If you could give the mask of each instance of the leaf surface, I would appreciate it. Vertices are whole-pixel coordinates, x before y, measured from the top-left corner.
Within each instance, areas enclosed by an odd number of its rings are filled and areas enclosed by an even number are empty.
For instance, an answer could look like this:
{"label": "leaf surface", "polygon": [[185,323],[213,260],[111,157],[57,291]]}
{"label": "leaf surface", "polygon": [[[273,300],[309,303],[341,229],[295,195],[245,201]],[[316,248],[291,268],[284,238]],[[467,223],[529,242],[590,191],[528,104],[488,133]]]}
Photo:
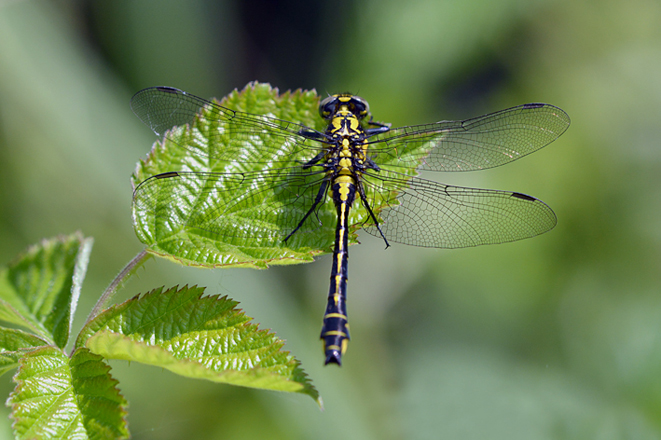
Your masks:
{"label": "leaf surface", "polygon": [[117,382],[109,374],[110,368],[101,357],[84,348],[78,349],[70,359],[60,350],[54,347],[42,347],[29,352],[20,360],[20,367],[14,379],[17,385],[7,403],[12,409],[13,426],[16,439],[109,439],[128,438],[128,430],[125,418],[127,403],[116,388]]}
{"label": "leaf surface", "polygon": [[0,327],[0,375],[16,367],[21,357],[25,355],[26,349],[48,345],[48,342],[36,336],[18,329],[11,329]]}
{"label": "leaf surface", "polygon": [[186,286],[180,289],[174,288],[164,291],[160,288],[112,307],[95,318],[82,330],[77,342],[78,347],[84,346],[108,359],[120,359],[139,362],[164,368],[184,376],[249,387],[307,394],[320,403],[318,392],[310,383],[298,362],[287,352],[282,350],[284,342],[269,332],[258,329],[242,311],[236,309],[237,302],[230,300],[226,297],[203,296],[204,288]]}
{"label": "leaf surface", "polygon": [[52,341],[59,347],[65,347],[69,336],[72,321],[86,270],[93,241],[91,238],[84,238],[79,232],[68,236],[62,236],[46,240],[29,248],[26,252],[16,260],[0,270],[0,320],[19,325],[32,331],[40,336]]}

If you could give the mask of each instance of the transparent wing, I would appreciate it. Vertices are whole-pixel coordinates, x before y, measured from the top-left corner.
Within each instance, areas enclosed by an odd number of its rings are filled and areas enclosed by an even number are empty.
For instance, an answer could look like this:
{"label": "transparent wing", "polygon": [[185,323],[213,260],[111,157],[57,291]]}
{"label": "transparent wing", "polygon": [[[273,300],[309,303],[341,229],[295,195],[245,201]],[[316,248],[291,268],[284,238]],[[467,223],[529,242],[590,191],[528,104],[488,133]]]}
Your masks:
{"label": "transparent wing", "polygon": [[[203,126],[212,128],[205,134],[205,140],[214,147],[222,148],[227,144],[220,141],[223,137],[232,139],[235,145],[254,143],[258,143],[263,155],[273,154],[276,163],[283,162],[290,164],[301,151],[308,154],[312,150],[317,150],[321,147],[318,141],[325,138],[324,134],[303,125],[267,116],[235,111],[177,89],[169,87],[152,87],[140,91],[134,95],[131,101],[131,107],[138,118],[161,137],[174,127],[181,127],[187,124],[193,124],[196,118],[204,121]],[[181,146],[191,151],[197,157],[206,157],[210,155],[192,142]],[[285,149],[288,153],[287,158],[277,159]],[[268,137],[269,142],[260,142],[259,138]],[[177,142],[176,136],[168,136],[172,141]],[[226,157],[231,157],[231,152],[226,152]],[[312,136],[316,141],[311,141]],[[300,134],[305,132],[307,136]]]}
{"label": "transparent wing", "polygon": [[567,114],[559,108],[548,104],[534,103],[518,106],[482,116],[461,121],[442,121],[436,123],[395,128],[385,133],[373,136],[369,139],[371,157],[382,167],[416,167],[421,170],[444,171],[470,171],[495,167],[508,163],[533,152],[551,143],[567,130],[570,124],[570,120]]}
{"label": "transparent wing", "polygon": [[[245,246],[283,246],[283,239],[293,231],[313,204],[325,175],[296,167],[245,173],[168,172],[153,176],[141,183],[134,192],[133,201],[134,222],[140,238],[147,243],[154,243],[176,236],[194,240],[194,236],[203,236],[224,243]],[[314,215],[310,215],[298,231],[292,237],[286,245],[295,246],[299,243],[310,243],[310,233],[332,240],[336,218],[333,207],[323,207],[324,198]]]}
{"label": "transparent wing", "polygon": [[[378,215],[381,219],[380,227],[386,238],[391,241],[416,246],[442,248],[457,248],[508,242],[536,236],[553,228],[557,221],[555,214],[544,202],[522,193],[451,186],[419,178],[384,178],[375,173],[370,173],[363,181],[368,197],[387,198],[385,207]],[[377,237],[381,236],[376,227],[371,225],[364,228],[367,232]]]}

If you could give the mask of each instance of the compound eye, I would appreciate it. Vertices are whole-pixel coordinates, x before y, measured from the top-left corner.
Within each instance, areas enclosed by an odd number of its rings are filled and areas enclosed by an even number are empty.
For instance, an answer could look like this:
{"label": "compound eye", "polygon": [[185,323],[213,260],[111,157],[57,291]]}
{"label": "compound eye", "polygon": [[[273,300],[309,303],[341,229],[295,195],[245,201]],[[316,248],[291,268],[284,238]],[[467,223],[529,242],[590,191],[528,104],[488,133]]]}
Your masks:
{"label": "compound eye", "polygon": [[319,109],[320,116],[325,119],[330,119],[335,112],[337,107],[338,100],[337,95],[333,95],[324,99],[320,102]]}
{"label": "compound eye", "polygon": [[353,113],[360,119],[366,117],[369,113],[369,106],[366,100],[358,96],[353,96],[351,102],[353,109]]}

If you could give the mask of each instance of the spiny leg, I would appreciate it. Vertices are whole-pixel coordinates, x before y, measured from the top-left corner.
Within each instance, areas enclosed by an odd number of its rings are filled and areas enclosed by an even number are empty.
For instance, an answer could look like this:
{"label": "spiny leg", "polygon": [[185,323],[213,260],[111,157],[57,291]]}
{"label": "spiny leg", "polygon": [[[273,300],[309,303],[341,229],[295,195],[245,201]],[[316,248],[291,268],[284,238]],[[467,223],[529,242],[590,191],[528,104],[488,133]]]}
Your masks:
{"label": "spiny leg", "polygon": [[386,249],[390,246],[389,242],[382,231],[379,223],[368,202],[362,183],[359,181],[357,181],[357,189],[361,199],[363,205],[374,222],[375,226],[384,240],[386,244]]}
{"label": "spiny leg", "polygon": [[288,234],[284,240],[285,244],[289,238],[302,227],[303,224],[306,220],[315,210],[325,195],[328,184],[328,180],[324,179],[321,185],[313,203],[310,208],[292,232]]}

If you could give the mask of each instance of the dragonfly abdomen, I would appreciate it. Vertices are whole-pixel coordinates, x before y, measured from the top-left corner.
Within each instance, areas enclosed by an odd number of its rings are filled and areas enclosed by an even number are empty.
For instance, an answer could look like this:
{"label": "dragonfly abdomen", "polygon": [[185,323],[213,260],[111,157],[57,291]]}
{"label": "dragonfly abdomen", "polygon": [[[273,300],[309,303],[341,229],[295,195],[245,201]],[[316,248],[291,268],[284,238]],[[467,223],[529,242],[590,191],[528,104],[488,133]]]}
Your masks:
{"label": "dragonfly abdomen", "polygon": [[348,321],[346,309],[346,296],[348,276],[348,254],[349,212],[355,199],[356,189],[355,181],[352,176],[340,175],[334,181],[332,187],[332,195],[337,211],[338,220],[337,221],[335,243],[327,306],[323,321],[321,338],[324,342],[324,350],[326,357],[325,364],[334,363],[341,365],[341,357],[346,350],[350,338]]}

